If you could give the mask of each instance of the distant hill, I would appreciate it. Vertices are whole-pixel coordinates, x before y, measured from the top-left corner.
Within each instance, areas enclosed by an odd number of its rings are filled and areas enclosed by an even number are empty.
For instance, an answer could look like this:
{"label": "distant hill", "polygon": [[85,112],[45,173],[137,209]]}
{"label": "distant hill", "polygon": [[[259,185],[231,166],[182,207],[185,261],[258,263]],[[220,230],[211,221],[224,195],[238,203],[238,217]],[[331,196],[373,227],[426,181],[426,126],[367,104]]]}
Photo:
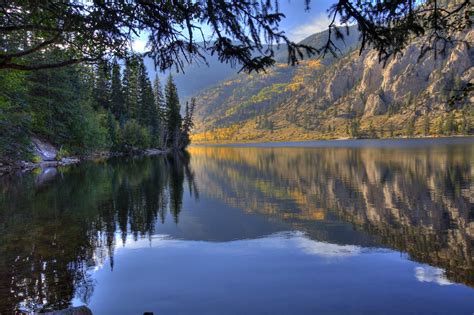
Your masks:
{"label": "distant hill", "polygon": [[175,70],[168,71],[164,73],[160,73],[155,70],[153,60],[149,58],[145,58],[145,64],[149,73],[150,77],[153,81],[157,72],[160,79],[163,82],[171,72],[174,77],[181,99],[184,100],[204,89],[210,86],[214,85],[220,81],[225,80],[237,74],[239,68],[233,68],[228,64],[224,64],[218,61],[216,56],[207,55],[206,58],[208,64],[200,63],[195,63],[186,65],[184,71],[179,73]]}
{"label": "distant hill", "polygon": [[[183,101],[194,95],[198,94],[202,91],[219,83],[238,75],[239,67],[233,67],[229,64],[221,63],[215,55],[205,54],[207,64],[203,62],[184,65],[184,72],[178,72],[174,69],[161,73],[156,71],[152,59],[148,58],[145,59],[145,64],[152,80],[155,78],[155,74],[158,73],[159,77],[163,82],[171,72],[174,77],[180,96]],[[310,36],[299,43],[315,47],[321,47],[327,39],[327,32],[322,32]],[[287,50],[285,44],[275,48],[275,59],[277,63],[287,63]],[[350,27],[351,31],[345,42],[352,44],[356,42],[359,36],[355,27]],[[328,56],[328,60],[333,58]],[[318,56],[310,58],[312,59]]]}
{"label": "distant hill", "polygon": [[[428,54],[419,61],[420,47],[424,39],[420,37],[407,47],[403,54],[393,58],[384,66],[378,62],[377,52],[368,50],[359,55],[357,33],[354,28],[348,37],[337,43],[343,54],[337,59],[331,56],[313,58],[302,61],[298,66],[292,67],[286,64],[286,56],[282,50],[277,54],[278,64],[265,73],[241,74],[223,80],[197,94],[196,126],[193,142],[262,141],[295,140],[356,136],[361,137],[381,137],[403,135],[464,134],[472,132],[473,112],[472,86],[474,79],[473,59],[474,50],[461,43],[449,48],[445,55]],[[309,37],[302,42],[318,47],[327,40],[327,31]],[[458,39],[470,43],[474,42],[474,31],[458,34]]]}

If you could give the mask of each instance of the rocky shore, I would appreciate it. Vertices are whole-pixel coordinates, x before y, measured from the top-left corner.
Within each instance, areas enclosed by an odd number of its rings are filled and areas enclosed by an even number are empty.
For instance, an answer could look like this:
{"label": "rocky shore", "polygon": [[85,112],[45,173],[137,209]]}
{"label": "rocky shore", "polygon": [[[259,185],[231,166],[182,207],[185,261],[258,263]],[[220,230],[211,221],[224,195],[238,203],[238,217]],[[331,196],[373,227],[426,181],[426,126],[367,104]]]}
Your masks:
{"label": "rocky shore", "polygon": [[102,159],[106,159],[114,157],[132,155],[157,155],[166,153],[166,150],[156,149],[136,150],[132,150],[129,152],[97,152],[87,155],[78,157],[76,156],[61,156],[61,150],[48,143],[37,138],[32,138],[32,151],[35,157],[34,161],[0,161],[0,176],[16,172],[25,172],[40,168],[41,169],[46,171],[58,167],[77,164],[83,161]]}

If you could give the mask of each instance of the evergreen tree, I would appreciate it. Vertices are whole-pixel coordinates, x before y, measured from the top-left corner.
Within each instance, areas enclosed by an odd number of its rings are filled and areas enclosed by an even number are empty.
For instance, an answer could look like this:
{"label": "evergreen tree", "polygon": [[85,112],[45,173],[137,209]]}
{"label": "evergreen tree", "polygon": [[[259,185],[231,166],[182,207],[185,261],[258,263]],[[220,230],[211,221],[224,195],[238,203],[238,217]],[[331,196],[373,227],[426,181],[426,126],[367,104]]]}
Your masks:
{"label": "evergreen tree", "polygon": [[390,138],[393,138],[394,136],[394,126],[392,122],[390,122],[389,127],[389,132]]}
{"label": "evergreen tree", "polygon": [[109,109],[110,107],[110,83],[109,78],[110,80],[110,75],[109,66],[106,61],[100,61],[95,68],[95,77],[93,93],[93,102],[94,100],[93,106],[96,110],[100,108]]}
{"label": "evergreen tree", "polygon": [[172,76],[170,75],[168,78],[165,88],[166,109],[166,113],[167,137],[166,135],[168,145],[176,149],[179,147],[180,133],[181,124],[182,118],[180,112],[180,105],[179,101],[178,92]]}
{"label": "evergreen tree", "polygon": [[165,119],[166,119],[164,113],[166,113],[165,102],[161,85],[158,75],[156,75],[153,84],[154,106],[154,114],[152,118],[151,125],[151,129],[152,139],[153,145],[157,146],[161,146],[163,143],[163,138],[165,133],[166,133],[163,127]]}
{"label": "evergreen tree", "polygon": [[430,133],[430,125],[429,116],[426,114],[424,118],[423,126],[423,130],[424,136],[428,136]]}
{"label": "evergreen tree", "polygon": [[112,150],[118,149],[117,148],[117,146],[119,141],[117,133],[117,124],[111,111],[108,111],[107,116],[107,125],[109,142]]}
{"label": "evergreen tree", "polygon": [[111,101],[110,99],[111,106],[111,110],[116,119],[120,120],[125,114],[125,106],[121,76],[120,65],[115,59],[112,66],[111,83]]}
{"label": "evergreen tree", "polygon": [[[137,70],[137,57],[133,57],[126,60],[125,64],[125,68],[123,78],[123,95],[125,108],[124,121],[131,119],[136,119],[137,117],[139,98],[139,92]],[[123,122],[120,123],[123,124]]]}
{"label": "evergreen tree", "polygon": [[186,102],[185,112],[185,116],[183,120],[181,135],[182,139],[181,144],[183,148],[189,145],[190,143],[190,135],[191,131],[194,126],[193,119],[194,112],[196,104],[196,99],[192,98],[190,102],[191,103]]}
{"label": "evergreen tree", "polygon": [[465,135],[471,134],[470,133],[470,123],[466,113],[467,111],[465,108],[462,112],[461,130],[461,132]]}
{"label": "evergreen tree", "polygon": [[142,57],[138,62],[138,68],[137,66],[138,74],[138,87],[139,91],[138,108],[138,121],[141,125],[151,129],[152,121],[154,116],[156,116],[155,105],[154,97],[151,83],[149,79],[148,74],[146,69]]}
{"label": "evergreen tree", "polygon": [[354,118],[349,122],[349,132],[350,136],[354,138],[358,138],[360,135],[360,124],[358,119]]}
{"label": "evergreen tree", "polygon": [[409,120],[406,131],[407,132],[407,136],[411,137],[414,136],[415,130],[415,119],[413,118]]}
{"label": "evergreen tree", "polygon": [[72,67],[31,72],[28,78],[28,92],[27,101],[30,106],[32,118],[32,132],[45,138],[54,144],[64,146],[74,152],[87,151],[105,146],[106,130],[101,123],[101,117],[94,112],[90,103],[96,104],[97,98],[89,98],[89,88],[93,84],[86,79],[90,78],[82,66]]}
{"label": "evergreen tree", "polygon": [[448,117],[445,124],[444,133],[446,135],[451,135],[455,133],[456,131],[456,126],[453,112],[451,112],[448,116]]}

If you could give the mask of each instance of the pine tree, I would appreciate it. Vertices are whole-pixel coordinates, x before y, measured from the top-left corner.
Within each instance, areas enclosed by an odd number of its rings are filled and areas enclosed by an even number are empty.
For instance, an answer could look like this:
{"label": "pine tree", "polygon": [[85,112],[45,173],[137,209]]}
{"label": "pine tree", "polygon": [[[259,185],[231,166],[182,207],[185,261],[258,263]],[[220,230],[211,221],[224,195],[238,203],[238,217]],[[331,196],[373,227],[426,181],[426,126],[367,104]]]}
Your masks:
{"label": "pine tree", "polygon": [[111,106],[111,110],[116,119],[120,120],[125,114],[125,101],[123,95],[123,90],[121,78],[120,66],[115,59],[112,66],[111,85],[111,101],[110,99]]}
{"label": "pine tree", "polygon": [[[155,103],[155,106],[157,109],[158,114],[162,114],[164,113],[166,109],[166,105],[160,80],[157,74],[153,83],[153,91]],[[162,116],[159,116],[160,119],[164,119],[166,117]]]}
{"label": "pine tree", "polygon": [[194,126],[193,119],[194,112],[196,105],[196,99],[192,98],[190,102],[191,103],[186,102],[185,112],[185,116],[183,120],[181,135],[182,135],[181,145],[183,148],[189,145],[190,143],[190,135],[191,131]]}
{"label": "pine tree", "polygon": [[171,75],[168,78],[165,88],[166,110],[167,140],[167,144],[175,149],[179,148],[180,132],[182,118],[180,112],[180,106],[178,94],[176,86]]}
{"label": "pine tree", "polygon": [[429,116],[426,114],[424,118],[423,129],[424,136],[428,136],[430,133],[430,125]]}
{"label": "pine tree", "polygon": [[413,118],[409,120],[406,131],[407,132],[407,136],[411,137],[414,136],[415,130],[415,119]]}
{"label": "pine tree", "polygon": [[470,132],[470,123],[466,113],[467,111],[465,108],[462,112],[461,130],[461,131],[464,135],[468,135]]}
{"label": "pine tree", "polygon": [[166,133],[164,129],[164,122],[166,118],[164,114],[166,111],[165,102],[161,85],[158,75],[156,75],[153,84],[154,106],[154,115],[151,122],[152,128],[151,132],[152,136],[152,141],[155,146],[159,146],[163,145],[164,139],[164,134]]}
{"label": "pine tree", "polygon": [[138,87],[139,91],[138,96],[139,96],[138,103],[138,114],[137,112],[138,121],[141,125],[150,129],[151,130],[152,121],[154,116],[156,116],[155,105],[154,97],[152,87],[142,58],[138,62]]}
{"label": "pine tree", "polygon": [[107,122],[108,136],[111,148],[114,149],[117,147],[118,142],[116,120],[115,122],[114,116],[111,111],[108,111],[107,116]]}
{"label": "pine tree", "polygon": [[123,95],[125,106],[125,114],[123,119],[126,121],[130,119],[136,119],[138,110],[139,95],[137,69],[137,59],[134,57],[126,60],[124,73],[123,78]]}
{"label": "pine tree", "polygon": [[94,101],[93,106],[96,110],[100,108],[109,109],[111,104],[110,100],[111,96],[110,85],[110,71],[109,66],[106,61],[101,61],[96,65],[95,72],[95,79],[93,93],[93,99]]}
{"label": "pine tree", "polygon": [[452,111],[448,116],[447,121],[446,119],[444,134],[447,135],[451,135],[455,133],[456,131],[456,127],[455,123],[454,114]]}

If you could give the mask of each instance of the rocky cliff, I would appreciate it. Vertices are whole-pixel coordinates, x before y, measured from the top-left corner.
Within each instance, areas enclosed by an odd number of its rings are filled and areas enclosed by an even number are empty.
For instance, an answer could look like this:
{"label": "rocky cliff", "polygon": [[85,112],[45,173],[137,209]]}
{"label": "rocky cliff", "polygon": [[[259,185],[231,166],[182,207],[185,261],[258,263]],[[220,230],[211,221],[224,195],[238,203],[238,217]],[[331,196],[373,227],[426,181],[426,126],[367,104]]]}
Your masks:
{"label": "rocky cliff", "polygon": [[280,64],[263,74],[240,75],[230,80],[224,81],[198,95],[197,126],[195,141],[242,141],[310,139],[355,136],[379,137],[409,135],[467,134],[472,132],[473,108],[474,97],[472,91],[474,80],[473,60],[474,50],[465,43],[474,43],[474,30],[458,34],[458,42],[448,47],[445,53],[435,54],[431,51],[420,59],[420,48],[425,38],[414,40],[401,55],[394,56],[385,64],[380,63],[376,52],[368,49],[361,54],[354,47],[358,43],[354,37],[344,50],[344,55],[336,59],[316,59],[303,61],[298,67],[289,67],[285,64]]}

